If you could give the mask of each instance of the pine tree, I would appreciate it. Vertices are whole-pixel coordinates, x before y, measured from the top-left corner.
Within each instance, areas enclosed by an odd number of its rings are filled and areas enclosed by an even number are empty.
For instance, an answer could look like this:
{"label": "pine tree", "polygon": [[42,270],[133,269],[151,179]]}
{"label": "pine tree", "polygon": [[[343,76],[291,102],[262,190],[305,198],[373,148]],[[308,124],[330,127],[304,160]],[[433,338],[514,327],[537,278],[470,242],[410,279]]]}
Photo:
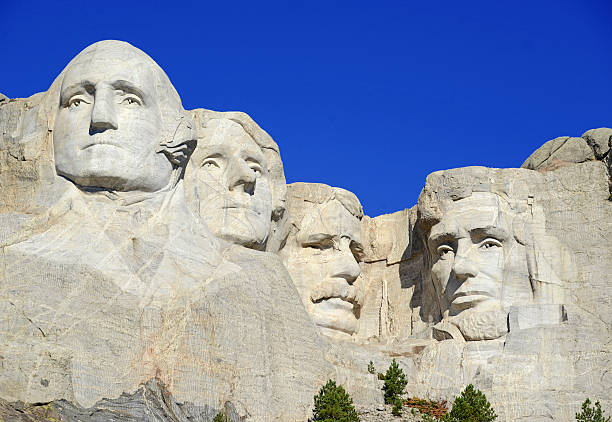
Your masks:
{"label": "pine tree", "polygon": [[384,384],[383,388],[385,392],[384,396],[386,404],[394,404],[396,398],[399,398],[403,393],[403,391],[407,384],[405,375],[395,360],[394,358],[384,377]]}
{"label": "pine tree", "polygon": [[326,385],[322,387],[318,394],[314,398],[314,421],[325,422],[359,422],[359,418],[353,404],[352,400],[341,385],[336,385],[335,381],[329,380]]}
{"label": "pine tree", "polygon": [[492,422],[498,417],[486,398],[485,394],[470,384],[465,389],[455,400],[451,410],[445,417],[444,422]]}
{"label": "pine tree", "polygon": [[575,417],[577,422],[610,422],[610,417],[605,418],[600,404],[597,400],[595,403],[595,407],[590,406],[591,403],[589,397],[582,403],[582,412],[576,413]]}

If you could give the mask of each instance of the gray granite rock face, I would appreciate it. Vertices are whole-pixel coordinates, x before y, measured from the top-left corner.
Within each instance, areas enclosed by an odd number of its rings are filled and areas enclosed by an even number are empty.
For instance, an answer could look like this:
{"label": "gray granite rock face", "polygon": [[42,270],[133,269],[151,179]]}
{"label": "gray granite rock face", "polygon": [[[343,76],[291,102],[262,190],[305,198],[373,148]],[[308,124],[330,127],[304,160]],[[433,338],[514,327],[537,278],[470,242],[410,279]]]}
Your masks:
{"label": "gray granite rock face", "polygon": [[587,396],[611,410],[612,278],[611,128],[591,129],[579,137],[557,137],[534,152],[519,169],[460,168],[431,173],[419,198],[406,198],[407,210],[375,217],[365,216],[355,194],[315,182],[286,185],[279,146],[259,125],[243,113],[183,109],[180,98],[162,69],[143,52],[121,41],[104,41],[86,48],[60,74],[48,91],[23,99],[0,99],[0,416],[9,420],[195,420],[209,421],[222,408],[232,421],[305,421],[311,414],[314,394],[331,377],[347,388],[366,420],[381,420],[382,381],[366,369],[370,361],[382,373],[395,358],[408,376],[408,396],[451,401],[469,382],[484,391],[503,421],[569,421]]}

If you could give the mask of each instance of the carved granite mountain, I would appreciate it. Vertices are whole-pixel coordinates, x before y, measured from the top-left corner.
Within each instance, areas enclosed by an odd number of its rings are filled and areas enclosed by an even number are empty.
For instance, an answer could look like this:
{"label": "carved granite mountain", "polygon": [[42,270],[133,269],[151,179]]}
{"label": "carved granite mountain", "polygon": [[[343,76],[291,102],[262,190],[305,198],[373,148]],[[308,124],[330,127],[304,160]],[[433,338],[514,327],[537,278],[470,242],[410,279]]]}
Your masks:
{"label": "carved granite mountain", "polygon": [[71,61],[47,91],[25,99],[0,99],[0,416],[8,420],[210,421],[221,409],[234,421],[304,421],[311,415],[313,395],[331,377],[346,387],[358,406],[375,408],[382,403],[381,381],[367,370],[370,360],[381,373],[395,358],[408,376],[407,395],[449,401],[470,382],[485,392],[502,421],[569,421],[587,396],[611,409],[612,280],[611,128],[592,129],[578,138],[564,137],[548,141],[517,169],[469,167],[431,173],[419,198],[406,198],[407,210],[375,217],[366,217],[355,194],[319,183],[286,184],[279,145],[245,113],[182,109],[180,97],[161,68],[148,55],[122,41],[103,41],[88,47]]}

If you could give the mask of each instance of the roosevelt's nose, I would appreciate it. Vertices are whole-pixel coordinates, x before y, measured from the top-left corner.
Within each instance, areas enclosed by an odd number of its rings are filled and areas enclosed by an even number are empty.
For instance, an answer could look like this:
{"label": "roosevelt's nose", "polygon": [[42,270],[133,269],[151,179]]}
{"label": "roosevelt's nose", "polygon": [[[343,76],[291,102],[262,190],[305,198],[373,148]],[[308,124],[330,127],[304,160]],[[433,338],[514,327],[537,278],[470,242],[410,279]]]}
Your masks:
{"label": "roosevelt's nose", "polygon": [[464,280],[470,277],[475,277],[478,273],[478,269],[476,265],[470,256],[471,249],[469,245],[465,245],[459,244],[458,247],[457,252],[454,258],[453,266],[453,270],[455,277],[459,279]]}
{"label": "roosevelt's nose", "polygon": [[117,123],[116,112],[113,100],[113,91],[104,88],[100,88],[96,90],[94,98],[94,103],[91,115],[90,128],[90,134],[102,132],[108,129],[117,129]]}
{"label": "roosevelt's nose", "polygon": [[338,248],[335,252],[335,255],[333,259],[330,263],[330,276],[333,277],[344,278],[351,285],[361,273],[361,269],[350,248],[350,239],[342,238],[339,243]]}
{"label": "roosevelt's nose", "polygon": [[247,164],[243,159],[234,159],[229,168],[228,180],[229,182],[228,187],[231,192],[237,190],[246,192],[250,195],[254,194],[256,179],[255,172]]}

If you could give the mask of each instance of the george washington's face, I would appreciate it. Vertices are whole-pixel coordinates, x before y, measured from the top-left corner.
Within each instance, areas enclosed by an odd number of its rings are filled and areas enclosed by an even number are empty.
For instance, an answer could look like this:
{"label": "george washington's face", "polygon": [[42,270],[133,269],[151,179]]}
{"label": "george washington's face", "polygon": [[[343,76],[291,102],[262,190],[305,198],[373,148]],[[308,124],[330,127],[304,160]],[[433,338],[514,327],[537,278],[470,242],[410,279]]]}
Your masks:
{"label": "george washington's face", "polygon": [[61,88],[61,98],[54,128],[53,138],[56,172],[83,187],[98,187],[120,191],[158,191],[168,184],[172,170],[172,165],[163,153],[158,152],[161,139],[161,121],[160,102],[155,87],[155,70],[149,61],[142,57],[135,57],[132,51],[125,51],[120,47],[93,49],[75,60],[66,73]]}
{"label": "george washington's face", "polygon": [[[508,275],[513,271],[509,261],[516,261],[518,244],[512,234],[512,224],[513,216],[505,203],[495,194],[483,192],[475,192],[470,197],[456,201],[448,206],[441,221],[432,227],[428,240],[432,261],[432,277],[443,309],[447,310],[450,316],[457,315],[467,310],[475,312],[486,312],[494,308],[498,309],[510,302],[529,303],[531,299],[531,289],[528,281],[521,283],[508,283]],[[521,264],[526,267],[524,253]]]}

